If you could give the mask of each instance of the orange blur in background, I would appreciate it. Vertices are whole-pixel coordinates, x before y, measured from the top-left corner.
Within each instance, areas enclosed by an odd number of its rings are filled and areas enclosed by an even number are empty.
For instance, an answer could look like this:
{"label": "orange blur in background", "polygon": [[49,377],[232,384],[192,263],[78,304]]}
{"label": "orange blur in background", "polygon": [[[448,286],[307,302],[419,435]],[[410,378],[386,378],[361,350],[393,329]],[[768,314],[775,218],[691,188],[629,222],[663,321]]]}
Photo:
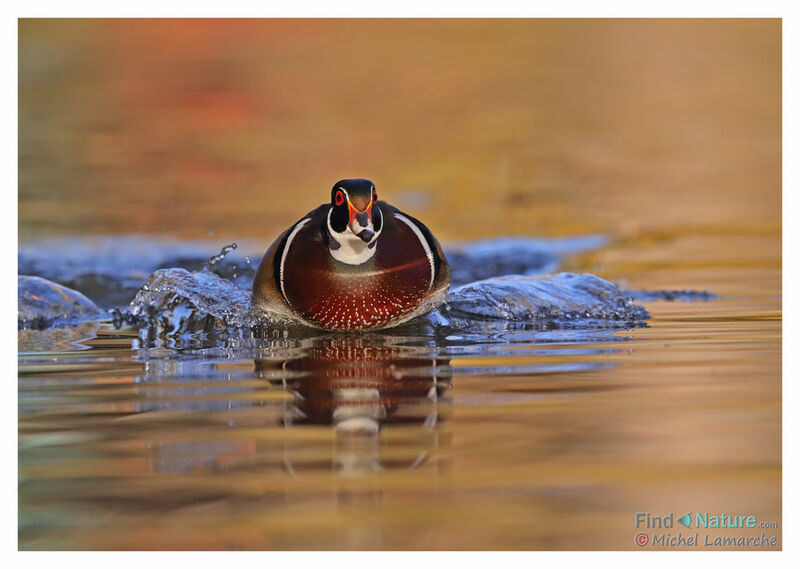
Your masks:
{"label": "orange blur in background", "polygon": [[627,235],[658,226],[743,225],[774,234],[780,231],[781,39],[778,20],[26,20],[20,20],[19,222],[21,240],[61,234],[138,233],[228,239],[271,238],[328,197],[333,182],[346,176],[374,179],[383,198],[425,220],[443,240],[508,235],[560,235],[591,232]]}

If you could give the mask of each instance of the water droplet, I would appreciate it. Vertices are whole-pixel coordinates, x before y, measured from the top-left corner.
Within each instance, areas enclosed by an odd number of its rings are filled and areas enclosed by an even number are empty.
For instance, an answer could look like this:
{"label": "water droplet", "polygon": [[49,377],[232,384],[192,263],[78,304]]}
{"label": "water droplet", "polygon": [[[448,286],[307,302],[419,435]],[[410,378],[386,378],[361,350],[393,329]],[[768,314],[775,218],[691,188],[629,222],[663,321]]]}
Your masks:
{"label": "water droplet", "polygon": [[215,265],[223,260],[231,251],[237,249],[237,243],[233,243],[223,247],[218,255],[213,256],[209,258],[208,265],[211,266]]}

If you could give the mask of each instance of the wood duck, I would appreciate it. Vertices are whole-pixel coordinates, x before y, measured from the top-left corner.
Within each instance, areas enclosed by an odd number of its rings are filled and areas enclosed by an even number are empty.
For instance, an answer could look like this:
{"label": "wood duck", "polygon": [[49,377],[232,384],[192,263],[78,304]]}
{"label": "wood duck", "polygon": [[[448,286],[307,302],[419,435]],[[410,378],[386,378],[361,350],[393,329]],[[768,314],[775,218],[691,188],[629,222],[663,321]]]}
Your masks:
{"label": "wood duck", "polygon": [[440,245],[423,223],[379,199],[373,183],[364,179],[345,179],[336,183],[331,190],[331,202],[314,209],[282,233],[268,249],[261,262],[253,283],[254,305],[266,311],[292,315],[315,327],[331,330],[371,330],[395,326],[425,312],[444,298],[450,282],[450,269]]}

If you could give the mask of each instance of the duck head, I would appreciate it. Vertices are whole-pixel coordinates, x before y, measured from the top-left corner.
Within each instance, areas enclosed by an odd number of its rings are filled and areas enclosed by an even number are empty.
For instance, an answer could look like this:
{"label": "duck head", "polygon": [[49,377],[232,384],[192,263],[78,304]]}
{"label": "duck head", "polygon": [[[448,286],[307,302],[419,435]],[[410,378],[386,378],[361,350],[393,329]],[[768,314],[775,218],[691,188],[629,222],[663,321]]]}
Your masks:
{"label": "duck head", "polygon": [[374,255],[376,244],[382,228],[382,214],[377,203],[378,197],[373,183],[365,179],[345,179],[335,183],[331,191],[331,206],[328,216],[327,226],[330,239],[328,244],[331,255],[336,259],[347,264],[360,264],[367,261]]}

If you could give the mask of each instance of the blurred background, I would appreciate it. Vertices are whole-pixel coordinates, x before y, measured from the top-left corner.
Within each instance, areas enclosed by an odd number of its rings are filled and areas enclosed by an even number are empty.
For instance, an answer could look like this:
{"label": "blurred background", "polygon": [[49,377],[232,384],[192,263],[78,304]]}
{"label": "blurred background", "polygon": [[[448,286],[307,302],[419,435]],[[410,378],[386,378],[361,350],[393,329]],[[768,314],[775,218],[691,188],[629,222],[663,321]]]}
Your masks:
{"label": "blurred background", "polygon": [[347,176],[373,179],[382,198],[424,220],[442,241],[506,235],[565,235],[596,232],[626,237],[659,230],[780,235],[781,65],[780,20],[22,20],[19,24],[19,234],[21,241],[70,234],[158,234],[180,238],[269,239],[328,198],[332,183]]}

